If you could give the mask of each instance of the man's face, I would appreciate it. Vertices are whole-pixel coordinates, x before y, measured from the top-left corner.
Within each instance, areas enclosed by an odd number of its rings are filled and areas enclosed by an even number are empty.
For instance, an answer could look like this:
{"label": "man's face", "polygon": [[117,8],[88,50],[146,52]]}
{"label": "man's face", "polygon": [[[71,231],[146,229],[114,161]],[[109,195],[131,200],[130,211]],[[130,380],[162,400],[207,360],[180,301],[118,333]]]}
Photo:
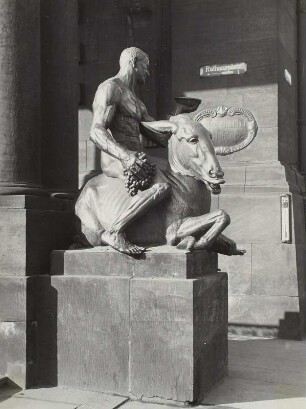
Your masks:
{"label": "man's face", "polygon": [[141,85],[145,83],[146,78],[149,74],[149,62],[148,58],[144,57],[145,58],[139,58],[136,60],[135,69],[136,79],[137,83],[141,84]]}

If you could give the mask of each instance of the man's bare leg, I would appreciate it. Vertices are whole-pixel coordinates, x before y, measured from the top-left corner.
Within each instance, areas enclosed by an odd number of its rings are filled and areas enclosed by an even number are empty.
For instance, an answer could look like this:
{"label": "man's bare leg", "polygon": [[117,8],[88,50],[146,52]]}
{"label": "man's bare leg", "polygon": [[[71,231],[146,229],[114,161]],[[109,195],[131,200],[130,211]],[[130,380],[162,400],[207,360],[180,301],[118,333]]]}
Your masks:
{"label": "man's bare leg", "polygon": [[135,199],[129,208],[124,211],[116,222],[108,229],[102,233],[101,238],[102,242],[111,246],[122,253],[133,255],[137,255],[144,252],[145,248],[130,243],[126,238],[124,231],[128,226],[132,222],[148,211],[149,209],[167,196],[170,190],[169,185],[165,183],[157,183],[150,188],[134,196]]}
{"label": "man's bare leg", "polygon": [[117,250],[122,253],[132,255],[137,255],[142,253],[146,250],[145,249],[144,247],[137,246],[129,242],[126,238],[126,237],[125,233],[116,231],[111,229],[109,229],[102,233],[101,238],[102,242],[109,245]]}

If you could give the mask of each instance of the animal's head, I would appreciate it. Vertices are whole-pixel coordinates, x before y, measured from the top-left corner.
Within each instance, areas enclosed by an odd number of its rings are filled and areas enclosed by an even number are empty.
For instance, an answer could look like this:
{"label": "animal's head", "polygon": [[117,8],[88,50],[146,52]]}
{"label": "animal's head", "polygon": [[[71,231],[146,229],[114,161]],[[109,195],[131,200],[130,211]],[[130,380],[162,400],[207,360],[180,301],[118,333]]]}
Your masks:
{"label": "animal's head", "polygon": [[172,170],[177,173],[193,177],[204,182],[209,190],[214,194],[219,194],[221,190],[220,185],[224,183],[224,174],[218,161],[212,141],[210,132],[206,129],[201,124],[190,119],[184,115],[177,115],[166,121],[159,121],[142,123],[147,129],[168,135],[170,136],[169,143],[169,163]]}

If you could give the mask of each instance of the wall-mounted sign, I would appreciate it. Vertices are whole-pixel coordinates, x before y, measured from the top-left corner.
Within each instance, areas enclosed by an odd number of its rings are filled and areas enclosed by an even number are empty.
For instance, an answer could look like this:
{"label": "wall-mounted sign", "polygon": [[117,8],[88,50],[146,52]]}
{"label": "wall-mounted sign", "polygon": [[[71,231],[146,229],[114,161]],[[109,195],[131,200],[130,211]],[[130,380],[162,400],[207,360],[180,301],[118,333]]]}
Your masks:
{"label": "wall-mounted sign", "polygon": [[231,64],[226,64],[212,65],[204,66],[200,67],[200,77],[219,76],[223,75],[244,74],[247,70],[247,64],[245,63],[235,63]]}
{"label": "wall-mounted sign", "polygon": [[280,196],[281,206],[281,239],[282,243],[291,243],[291,225],[290,221],[291,215],[291,206],[290,195],[288,194],[283,194]]}
{"label": "wall-mounted sign", "polygon": [[197,113],[193,120],[201,123],[211,134],[216,153],[219,155],[228,155],[243,149],[247,147],[252,142],[256,135],[258,127],[255,118],[249,110],[238,107],[232,107],[220,106],[218,107],[205,109]]}

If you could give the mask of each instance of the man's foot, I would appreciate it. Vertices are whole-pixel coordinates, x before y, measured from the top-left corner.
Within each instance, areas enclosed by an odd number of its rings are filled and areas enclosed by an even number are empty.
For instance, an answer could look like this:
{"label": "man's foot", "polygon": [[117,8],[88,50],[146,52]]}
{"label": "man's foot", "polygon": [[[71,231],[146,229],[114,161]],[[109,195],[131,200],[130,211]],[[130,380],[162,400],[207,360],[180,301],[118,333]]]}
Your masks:
{"label": "man's foot", "polygon": [[143,247],[138,246],[131,243],[127,240],[124,233],[121,233],[117,231],[111,230],[106,230],[106,231],[102,233],[101,238],[102,242],[109,245],[118,251],[122,253],[134,256],[136,256],[141,254],[147,250]]}

